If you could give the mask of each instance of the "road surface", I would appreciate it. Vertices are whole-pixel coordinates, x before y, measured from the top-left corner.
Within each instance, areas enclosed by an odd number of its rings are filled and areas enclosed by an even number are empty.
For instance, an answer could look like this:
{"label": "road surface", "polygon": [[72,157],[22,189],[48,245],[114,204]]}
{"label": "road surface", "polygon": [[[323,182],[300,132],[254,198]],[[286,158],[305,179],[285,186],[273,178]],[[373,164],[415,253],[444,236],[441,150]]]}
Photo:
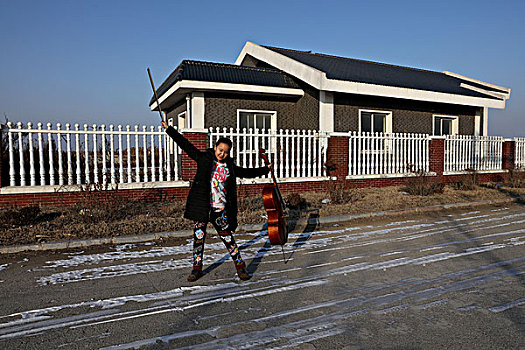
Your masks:
{"label": "road surface", "polygon": [[525,348],[525,206],[516,204],[505,207],[493,207],[392,218],[377,218],[320,227],[313,225],[296,228],[284,250],[268,244],[266,231],[236,236],[253,277],[247,282],[240,281],[222,243],[211,233],[205,248],[205,276],[192,285],[185,279],[190,270],[191,240],[115,246],[84,250],[31,253],[0,257],[0,349],[215,349],[219,348],[328,349],[394,348],[511,349]]}

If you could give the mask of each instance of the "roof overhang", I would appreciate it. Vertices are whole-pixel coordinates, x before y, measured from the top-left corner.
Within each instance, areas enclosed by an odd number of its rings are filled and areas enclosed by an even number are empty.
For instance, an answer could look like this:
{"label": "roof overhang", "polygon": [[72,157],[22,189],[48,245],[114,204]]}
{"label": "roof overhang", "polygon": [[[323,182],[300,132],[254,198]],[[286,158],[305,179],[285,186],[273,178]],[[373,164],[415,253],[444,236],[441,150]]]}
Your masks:
{"label": "roof overhang", "polygon": [[[278,96],[303,96],[304,92],[302,89],[266,86],[228,83],[190,80],[183,80],[177,82],[163,94],[159,98],[159,102],[163,110],[181,100],[189,93],[196,91],[204,92],[209,91],[230,92],[234,93],[255,94],[262,94]],[[158,106],[156,100],[149,106],[152,111],[157,110]]]}
{"label": "roof overhang", "polygon": [[444,72],[444,74],[453,75],[461,79],[501,90],[502,93],[490,91],[479,88],[475,90],[471,87],[461,86],[482,93],[487,94],[487,98],[415,89],[382,85],[347,81],[343,80],[329,79],[324,72],[290,58],[274,51],[251,42],[247,42],[235,62],[236,65],[241,65],[247,55],[251,56],[301,80],[319,90],[345,93],[378,96],[413,100],[494,108],[504,109],[506,100],[510,97],[510,89],[503,88],[492,84],[482,82],[474,79],[461,76],[459,74],[448,72]]}

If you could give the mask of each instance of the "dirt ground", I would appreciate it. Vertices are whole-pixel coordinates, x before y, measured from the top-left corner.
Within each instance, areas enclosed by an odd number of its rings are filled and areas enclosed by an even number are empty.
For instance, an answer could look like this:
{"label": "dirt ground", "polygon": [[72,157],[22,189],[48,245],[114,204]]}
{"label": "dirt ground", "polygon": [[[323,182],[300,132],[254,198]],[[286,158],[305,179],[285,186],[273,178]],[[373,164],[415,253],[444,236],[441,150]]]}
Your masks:
{"label": "dirt ground", "polygon": [[[96,238],[182,230],[191,228],[191,223],[183,218],[184,202],[143,203],[139,202],[121,202],[106,198],[83,201],[72,207],[56,208],[42,208],[34,207],[18,209],[5,209],[0,211],[0,245],[27,244],[62,240]],[[344,214],[353,214],[454,203],[525,196],[525,189],[505,187],[493,184],[477,186],[470,190],[459,190],[449,186],[445,186],[442,193],[424,196],[407,194],[405,187],[370,188],[341,190],[335,196],[333,188],[324,192],[303,193],[299,195],[283,195],[293,210],[290,216],[297,217],[305,216],[312,210],[318,210],[320,216],[326,216]],[[239,198],[239,225],[261,223],[267,221],[261,197]]]}

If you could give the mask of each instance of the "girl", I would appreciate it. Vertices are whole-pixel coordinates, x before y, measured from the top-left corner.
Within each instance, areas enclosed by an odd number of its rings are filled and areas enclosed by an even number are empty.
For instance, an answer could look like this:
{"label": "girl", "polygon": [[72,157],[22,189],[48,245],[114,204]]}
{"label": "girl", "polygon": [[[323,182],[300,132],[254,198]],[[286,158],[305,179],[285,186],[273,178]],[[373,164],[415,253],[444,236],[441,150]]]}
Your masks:
{"label": "girl", "polygon": [[233,259],[240,280],[247,280],[251,277],[246,270],[246,266],[241,256],[232,234],[237,227],[237,201],[236,178],[253,178],[265,175],[269,172],[272,165],[258,168],[245,168],[235,165],[229,154],[232,144],[231,140],[224,138],[219,138],[215,144],[214,148],[210,148],[203,152],[199,150],[176,130],[164,122],[161,122],[167,133],[190,158],[197,162],[197,172],[188,195],[184,217],[194,221],[193,268],[187,279],[192,283],[202,276],[203,254],[207,223],[211,222]]}

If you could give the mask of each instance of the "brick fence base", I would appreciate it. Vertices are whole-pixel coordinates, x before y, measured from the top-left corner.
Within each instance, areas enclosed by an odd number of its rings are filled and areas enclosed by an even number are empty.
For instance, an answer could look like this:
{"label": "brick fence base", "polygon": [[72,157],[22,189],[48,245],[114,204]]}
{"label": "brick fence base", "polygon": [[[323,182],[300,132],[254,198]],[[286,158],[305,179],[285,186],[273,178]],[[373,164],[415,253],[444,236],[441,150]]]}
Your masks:
{"label": "brick fence base", "polygon": [[[88,199],[88,193],[76,191],[74,192],[36,193],[4,194],[0,195],[0,208],[34,206],[68,206]],[[178,201],[185,201],[189,191],[189,187],[175,188],[129,189],[111,190],[112,199],[122,199],[130,201],[147,202]],[[303,182],[286,182],[279,185],[284,196],[293,193],[318,192],[328,193],[329,186],[328,181],[305,181]],[[395,178],[365,179],[359,179],[341,180],[349,188],[383,187],[390,186],[403,186],[408,178],[397,177]],[[261,195],[264,184],[240,184],[238,188],[238,196],[241,197]],[[477,181],[482,183],[487,182],[501,182],[507,179],[508,173],[489,173],[485,174],[477,174]],[[463,175],[446,175],[441,178],[444,183],[451,183],[462,181],[468,174]],[[89,194],[96,198],[96,192]],[[431,177],[437,180],[437,177]]]}
{"label": "brick fence base", "polygon": [[185,200],[188,193],[188,188],[162,188],[158,189],[114,190],[95,192],[85,192],[79,191],[69,192],[35,193],[6,194],[0,195],[0,208],[13,207],[21,207],[37,205],[40,206],[67,206],[91,200],[97,200],[97,195],[100,199],[107,198],[108,194],[111,196],[111,200],[121,200],[134,201],[151,202],[168,201]]}

